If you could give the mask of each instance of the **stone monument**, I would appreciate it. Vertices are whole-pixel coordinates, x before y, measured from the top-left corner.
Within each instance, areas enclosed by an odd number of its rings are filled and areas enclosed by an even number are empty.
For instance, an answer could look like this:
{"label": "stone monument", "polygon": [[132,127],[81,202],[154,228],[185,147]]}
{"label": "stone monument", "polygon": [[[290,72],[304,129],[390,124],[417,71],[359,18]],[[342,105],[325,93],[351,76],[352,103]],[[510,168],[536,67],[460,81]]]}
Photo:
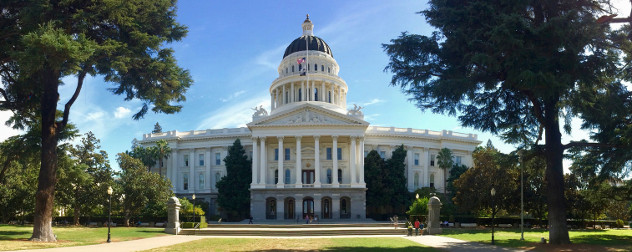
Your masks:
{"label": "stone monument", "polygon": [[438,234],[442,233],[442,229],[440,225],[440,209],[442,204],[441,203],[439,199],[435,194],[434,196],[433,196],[429,199],[428,204],[428,226],[426,229],[427,234],[431,235]]}
{"label": "stone monument", "polygon": [[172,234],[177,235],[180,231],[179,214],[179,210],[181,205],[177,197],[171,197],[168,201],[167,205],[168,211],[168,222],[165,228],[165,232],[169,234]]}

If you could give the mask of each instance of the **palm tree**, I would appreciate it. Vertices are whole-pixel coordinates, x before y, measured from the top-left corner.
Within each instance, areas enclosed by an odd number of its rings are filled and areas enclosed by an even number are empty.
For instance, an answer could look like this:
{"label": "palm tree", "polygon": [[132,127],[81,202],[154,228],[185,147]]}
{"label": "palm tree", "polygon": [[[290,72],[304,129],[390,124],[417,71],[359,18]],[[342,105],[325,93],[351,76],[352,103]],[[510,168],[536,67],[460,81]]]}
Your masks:
{"label": "palm tree", "polygon": [[447,169],[451,168],[452,167],[454,163],[453,159],[452,152],[449,148],[444,148],[439,151],[439,152],[437,156],[437,162],[439,167],[443,169],[444,181],[443,187],[444,191],[444,195],[446,192],[446,186],[447,178],[446,173],[447,175]]}
{"label": "palm tree", "polygon": [[159,140],[154,148],[155,154],[156,156],[159,160],[159,173],[162,177],[163,159],[168,159],[170,152],[171,154],[171,149],[168,145],[167,141],[165,140]]}

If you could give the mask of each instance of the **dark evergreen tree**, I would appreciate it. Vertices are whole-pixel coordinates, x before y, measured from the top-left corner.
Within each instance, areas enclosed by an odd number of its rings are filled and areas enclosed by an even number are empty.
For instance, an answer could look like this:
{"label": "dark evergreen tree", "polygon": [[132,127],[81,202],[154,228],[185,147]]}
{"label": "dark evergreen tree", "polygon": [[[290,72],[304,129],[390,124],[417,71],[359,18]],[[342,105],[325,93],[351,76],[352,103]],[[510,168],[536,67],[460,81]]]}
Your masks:
{"label": "dark evergreen tree", "polygon": [[407,188],[407,182],[405,173],[406,171],[406,166],[405,162],[407,153],[403,145],[399,145],[392,153],[392,157],[385,162],[385,168],[383,172],[385,183],[392,191],[392,195],[387,195],[390,199],[390,205],[393,209],[393,214],[404,214],[407,209],[409,202],[410,193]]}
{"label": "dark evergreen tree", "polygon": [[386,206],[391,202],[387,195],[383,190],[387,187],[384,183],[384,178],[382,174],[385,164],[383,159],[376,150],[371,150],[365,158],[364,163],[365,180],[367,189],[366,197],[367,215],[368,217],[376,219],[385,219],[385,216],[381,216],[381,214],[385,214],[384,206]]}
{"label": "dark evergreen tree", "polygon": [[162,128],[158,122],[156,122],[155,126],[154,124],[154,128],[152,132],[153,133],[160,133],[162,132]]}
{"label": "dark evergreen tree", "polygon": [[217,202],[223,215],[232,221],[238,221],[249,217],[250,213],[250,184],[252,181],[252,162],[248,158],[242,145],[238,138],[228,151],[228,155],[224,159],[227,175],[223,177],[217,184],[218,194]]}
{"label": "dark evergreen tree", "polygon": [[405,165],[406,152],[403,146],[399,146],[392,154],[391,158],[385,161],[375,150],[370,151],[365,159],[365,181],[367,185],[367,194],[366,198],[367,212],[367,216],[376,219],[384,219],[395,214],[400,215],[404,214],[410,202],[410,194],[406,188]]}
{"label": "dark evergreen tree", "polygon": [[[178,66],[172,50],[165,47],[167,43],[180,40],[186,35],[186,28],[176,22],[176,0],[131,0],[122,2],[109,0],[93,2],[71,0],[67,1],[4,1],[0,7],[0,71],[3,84],[0,88],[0,110],[10,110],[15,114],[9,121],[16,127],[40,117],[41,166],[39,170],[32,237],[33,241],[57,241],[51,227],[57,171],[57,147],[61,134],[67,126],[71,108],[81,91],[86,76],[102,75],[106,81],[113,85],[110,90],[117,95],[125,94],[125,100],[137,99],[145,103],[132,118],[140,119],[149,111],[169,113],[178,112],[182,107],[177,104],[185,100],[184,94],[192,82],[190,74]],[[68,76],[76,76],[75,91],[63,107],[63,115],[59,121],[56,117],[59,98],[59,87]]]}
{"label": "dark evergreen tree", "polygon": [[[562,0],[558,1],[540,0],[513,1],[463,0],[430,0],[428,9],[421,12],[436,31],[427,36],[404,33],[383,47],[391,60],[386,69],[394,74],[391,83],[410,95],[420,109],[457,116],[464,126],[497,134],[510,143],[518,143],[541,152],[546,158],[546,173],[549,231],[549,239],[552,244],[570,244],[566,220],[567,207],[564,198],[563,155],[566,150],[577,148],[586,153],[585,158],[594,160],[599,173],[605,176],[617,176],[632,158],[632,125],[629,120],[632,109],[632,95],[622,82],[632,79],[629,66],[632,62],[631,51],[632,46],[628,36],[631,26],[624,26],[618,31],[611,31],[609,26],[596,21],[598,17],[613,13],[603,13],[612,10],[609,0]],[[582,141],[563,144],[561,140],[562,131],[571,132],[570,122],[574,116],[584,121],[582,127],[592,130],[591,138],[595,142]],[[539,144],[544,136],[545,144]]]}

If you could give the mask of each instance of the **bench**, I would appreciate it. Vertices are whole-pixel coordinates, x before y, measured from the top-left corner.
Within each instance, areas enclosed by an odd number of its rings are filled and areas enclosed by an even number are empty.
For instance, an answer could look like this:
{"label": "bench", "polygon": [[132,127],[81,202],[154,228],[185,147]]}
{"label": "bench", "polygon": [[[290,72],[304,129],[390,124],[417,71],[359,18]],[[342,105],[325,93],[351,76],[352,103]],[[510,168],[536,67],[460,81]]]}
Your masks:
{"label": "bench", "polygon": [[145,222],[141,222],[143,223],[139,223],[141,224],[137,226],[141,227],[149,227],[150,226],[149,223]]}
{"label": "bench", "polygon": [[461,227],[467,228],[476,227],[477,227],[477,224],[475,223],[461,223]]}
{"label": "bench", "polygon": [[89,222],[88,225],[88,227],[97,227],[98,226],[97,222]]}
{"label": "bench", "polygon": [[155,223],[155,227],[164,227],[165,225],[165,223],[163,222],[157,222],[159,223]]}
{"label": "bench", "polygon": [[498,227],[505,228],[511,228],[512,226],[512,224],[498,224]]}

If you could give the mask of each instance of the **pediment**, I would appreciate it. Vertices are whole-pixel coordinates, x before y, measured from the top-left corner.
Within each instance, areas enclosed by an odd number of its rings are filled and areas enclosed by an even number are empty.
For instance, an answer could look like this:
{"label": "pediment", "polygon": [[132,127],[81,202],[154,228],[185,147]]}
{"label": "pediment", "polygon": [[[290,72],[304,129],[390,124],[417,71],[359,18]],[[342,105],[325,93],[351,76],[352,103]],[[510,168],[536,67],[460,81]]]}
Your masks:
{"label": "pediment", "polygon": [[314,125],[351,126],[368,126],[370,123],[352,116],[342,114],[315,106],[310,104],[304,104],[293,109],[258,119],[248,124],[249,127],[281,126],[299,126]]}

